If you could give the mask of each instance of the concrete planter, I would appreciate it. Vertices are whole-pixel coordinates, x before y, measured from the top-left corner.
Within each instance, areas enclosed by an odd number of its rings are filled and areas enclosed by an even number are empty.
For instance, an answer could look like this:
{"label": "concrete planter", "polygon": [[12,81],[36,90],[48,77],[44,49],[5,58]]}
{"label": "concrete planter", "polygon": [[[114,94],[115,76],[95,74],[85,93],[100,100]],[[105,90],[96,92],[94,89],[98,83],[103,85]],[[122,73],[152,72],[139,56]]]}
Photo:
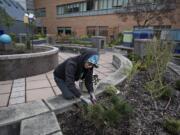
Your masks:
{"label": "concrete planter", "polygon": [[175,57],[175,55],[172,59],[172,62],[178,65],[180,65],[180,57]]}
{"label": "concrete planter", "polygon": [[47,39],[41,39],[37,40],[33,40],[32,43],[33,41],[33,45],[38,45],[47,43]]}
{"label": "concrete planter", "polygon": [[58,48],[54,47],[44,46],[39,46],[49,48],[49,50],[44,52],[33,53],[23,54],[5,55],[0,55],[0,81],[2,81],[20,78],[30,76],[39,74],[47,72],[55,68],[58,64]]}

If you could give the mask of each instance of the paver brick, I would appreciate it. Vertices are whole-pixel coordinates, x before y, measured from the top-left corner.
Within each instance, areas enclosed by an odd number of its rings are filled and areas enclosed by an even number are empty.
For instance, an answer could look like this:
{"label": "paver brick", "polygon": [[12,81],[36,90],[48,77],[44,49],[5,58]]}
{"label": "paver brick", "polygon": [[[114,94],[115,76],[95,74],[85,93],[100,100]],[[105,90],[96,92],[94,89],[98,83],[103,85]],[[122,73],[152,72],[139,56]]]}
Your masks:
{"label": "paver brick", "polygon": [[25,85],[21,87],[13,87],[12,90],[13,92],[24,91],[25,91]]}
{"label": "paver brick", "polygon": [[42,75],[31,76],[33,77],[28,77],[27,76],[26,81],[32,81],[41,80],[45,80],[46,78],[45,74],[40,74]]}
{"label": "paver brick", "polygon": [[5,106],[7,106],[9,97],[9,94],[3,94],[1,95],[0,96],[0,107]]}
{"label": "paver brick", "polygon": [[20,104],[21,103],[25,103],[25,97],[18,97],[16,98],[10,98],[9,105]]}
{"label": "paver brick", "polygon": [[11,95],[12,98],[21,97],[25,96],[25,91],[18,91],[16,92],[12,92]]}
{"label": "paver brick", "polygon": [[32,89],[36,89],[40,88],[51,87],[48,81],[49,80],[40,80],[36,81],[28,81],[26,84],[27,87],[26,88],[27,90]]}
{"label": "paver brick", "polygon": [[54,79],[51,79],[49,80],[51,84],[54,88],[55,85],[56,87],[57,85]]}
{"label": "paver brick", "polygon": [[11,84],[8,84],[4,85],[0,85],[0,94],[10,93],[12,85]]}
{"label": "paver brick", "polygon": [[54,89],[56,95],[59,95],[63,93],[61,91],[57,86],[52,88]]}
{"label": "paver brick", "polygon": [[8,84],[12,84],[13,81],[11,80],[7,80],[9,81],[0,81],[0,86],[3,85]]}
{"label": "paver brick", "polygon": [[14,82],[13,84],[13,88],[16,87],[21,87],[25,86],[25,82]]}
{"label": "paver brick", "polygon": [[49,97],[55,96],[53,91],[52,88],[42,88],[40,89],[36,89],[27,91],[26,93],[27,95],[26,94],[27,100],[27,101],[31,101],[36,100],[45,99]]}

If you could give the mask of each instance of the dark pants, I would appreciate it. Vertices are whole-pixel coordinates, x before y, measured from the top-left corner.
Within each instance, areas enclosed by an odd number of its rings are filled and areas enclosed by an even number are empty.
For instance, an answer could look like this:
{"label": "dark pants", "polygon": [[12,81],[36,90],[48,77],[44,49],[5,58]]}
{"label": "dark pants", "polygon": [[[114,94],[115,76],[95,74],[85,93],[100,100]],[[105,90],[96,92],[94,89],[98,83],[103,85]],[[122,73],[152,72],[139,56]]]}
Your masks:
{"label": "dark pants", "polygon": [[67,99],[71,99],[75,98],[75,96],[68,88],[65,81],[59,78],[54,75],[54,79],[57,85],[61,91],[64,98]]}

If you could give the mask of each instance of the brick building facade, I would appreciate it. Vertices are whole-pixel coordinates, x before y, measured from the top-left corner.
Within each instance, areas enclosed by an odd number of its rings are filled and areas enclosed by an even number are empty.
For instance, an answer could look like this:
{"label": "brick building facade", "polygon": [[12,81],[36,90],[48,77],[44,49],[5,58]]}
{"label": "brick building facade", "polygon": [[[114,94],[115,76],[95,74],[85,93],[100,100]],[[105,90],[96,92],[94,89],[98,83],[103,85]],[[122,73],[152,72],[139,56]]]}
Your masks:
{"label": "brick building facade", "polygon": [[[116,14],[119,10],[123,9],[123,7],[128,5],[130,1],[131,0],[35,0],[35,7],[37,15],[38,18],[41,22],[39,26],[39,29],[43,28],[46,33],[47,31],[47,34],[53,34],[57,35],[59,33],[70,34],[74,33],[78,36],[90,34],[91,35],[99,35],[108,36],[110,37],[116,34],[125,30],[132,29],[136,24],[136,23],[132,17],[128,17],[127,21],[123,21],[121,17]],[[166,26],[171,26],[171,28],[180,28],[180,22],[178,21],[177,22],[173,24],[167,20],[163,25]],[[174,10],[173,15],[177,21],[178,20],[180,20],[180,10],[178,5]]]}

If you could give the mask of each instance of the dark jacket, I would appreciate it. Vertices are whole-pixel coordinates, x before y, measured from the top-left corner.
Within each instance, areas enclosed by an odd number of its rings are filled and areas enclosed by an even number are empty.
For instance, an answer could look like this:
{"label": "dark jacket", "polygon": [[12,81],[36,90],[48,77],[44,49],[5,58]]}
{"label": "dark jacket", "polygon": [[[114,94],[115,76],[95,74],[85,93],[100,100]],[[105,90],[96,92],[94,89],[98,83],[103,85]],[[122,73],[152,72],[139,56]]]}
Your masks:
{"label": "dark jacket", "polygon": [[85,69],[84,66],[85,62],[93,55],[98,55],[98,53],[94,51],[87,50],[83,52],[79,55],[74,57],[72,57],[66,60],[57,67],[54,72],[54,75],[59,78],[64,80],[66,83],[68,88],[76,97],[80,97],[81,93],[79,91],[75,86],[75,81],[77,81],[81,79],[85,79],[85,84],[87,89],[89,93],[94,91],[93,88],[92,75],[93,77],[93,68],[91,69]]}

